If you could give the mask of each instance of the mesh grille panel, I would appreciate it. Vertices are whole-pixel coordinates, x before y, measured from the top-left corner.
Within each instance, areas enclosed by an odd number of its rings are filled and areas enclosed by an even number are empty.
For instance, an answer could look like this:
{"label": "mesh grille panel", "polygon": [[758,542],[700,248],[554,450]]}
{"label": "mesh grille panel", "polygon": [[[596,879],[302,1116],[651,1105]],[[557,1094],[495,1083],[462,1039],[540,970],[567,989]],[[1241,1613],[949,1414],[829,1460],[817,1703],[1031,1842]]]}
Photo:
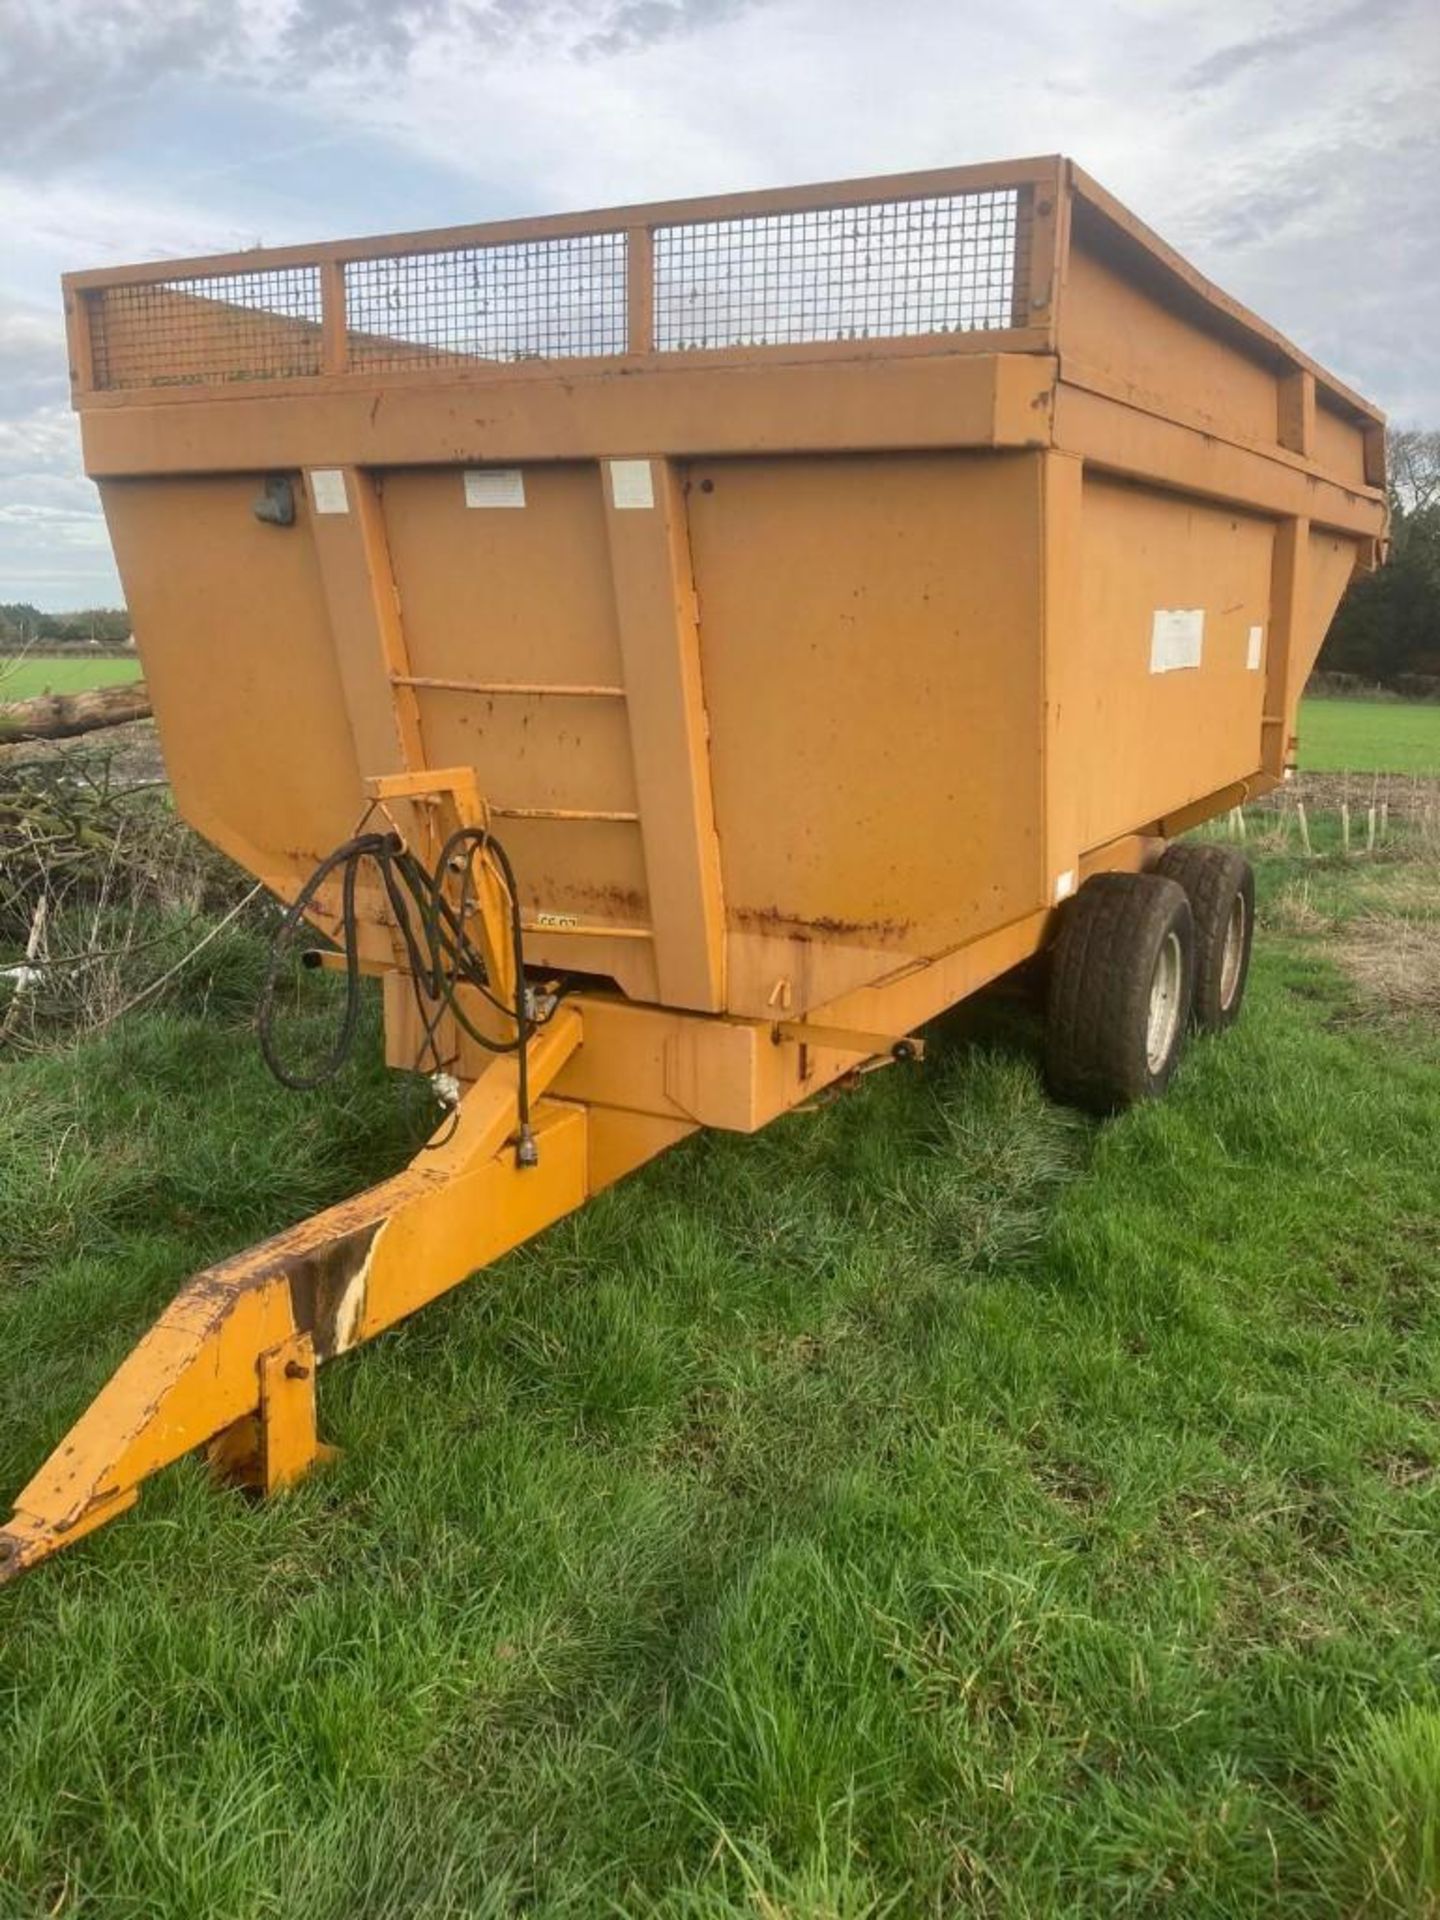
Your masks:
{"label": "mesh grille panel", "polygon": [[1028,223],[1021,219],[1019,191],[1011,189],[663,227],[655,230],[656,346],[667,351],[970,331],[1021,325],[1028,264]]}
{"label": "mesh grille panel", "polygon": [[348,262],[344,272],[351,366],[367,370],[421,367],[449,358],[507,361],[618,354],[626,347],[626,253],[623,233],[606,233]]}
{"label": "mesh grille panel", "polygon": [[[326,369],[364,374],[612,356],[650,348],[666,353],[1004,330],[1026,324],[1030,267],[1032,189],[1012,186],[840,207],[672,222],[653,229],[653,306],[631,339],[630,297],[650,276],[645,265],[631,287],[626,230],[568,234],[351,258],[342,264],[245,268],[100,287],[87,294],[94,385],[100,389],[184,386],[316,376]],[[345,358],[328,363],[322,345],[322,285],[334,293],[337,350],[342,283]]]}
{"label": "mesh grille panel", "polygon": [[94,385],[110,389],[306,376],[320,372],[321,299],[319,270],[314,267],[296,267],[106,287],[93,297],[90,311]]}

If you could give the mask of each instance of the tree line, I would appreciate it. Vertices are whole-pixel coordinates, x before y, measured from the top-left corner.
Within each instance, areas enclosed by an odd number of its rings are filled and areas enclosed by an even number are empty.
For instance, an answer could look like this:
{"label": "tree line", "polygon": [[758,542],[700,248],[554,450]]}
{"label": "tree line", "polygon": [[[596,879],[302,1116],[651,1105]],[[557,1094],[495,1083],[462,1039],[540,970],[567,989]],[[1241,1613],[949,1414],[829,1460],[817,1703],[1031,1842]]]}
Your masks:
{"label": "tree line", "polygon": [[27,603],[0,603],[0,652],[17,653],[34,644],[122,644],[132,636],[129,613],[123,608],[96,608],[61,614],[47,613]]}
{"label": "tree line", "polygon": [[1390,429],[1387,440],[1391,518],[1389,564],[1352,582],[1326,640],[1318,664],[1323,671],[1347,674],[1406,693],[1440,696],[1440,430]]}

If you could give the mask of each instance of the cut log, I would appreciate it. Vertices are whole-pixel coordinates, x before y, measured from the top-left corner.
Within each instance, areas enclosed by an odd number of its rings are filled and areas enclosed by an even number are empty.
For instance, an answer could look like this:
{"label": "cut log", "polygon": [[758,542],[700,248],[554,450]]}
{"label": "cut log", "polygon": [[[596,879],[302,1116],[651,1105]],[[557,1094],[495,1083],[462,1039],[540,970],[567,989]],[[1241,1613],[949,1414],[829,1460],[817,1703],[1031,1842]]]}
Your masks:
{"label": "cut log", "polygon": [[0,743],[33,740],[66,738],[148,717],[152,711],[145,681],[138,681],[71,694],[48,694],[0,706]]}

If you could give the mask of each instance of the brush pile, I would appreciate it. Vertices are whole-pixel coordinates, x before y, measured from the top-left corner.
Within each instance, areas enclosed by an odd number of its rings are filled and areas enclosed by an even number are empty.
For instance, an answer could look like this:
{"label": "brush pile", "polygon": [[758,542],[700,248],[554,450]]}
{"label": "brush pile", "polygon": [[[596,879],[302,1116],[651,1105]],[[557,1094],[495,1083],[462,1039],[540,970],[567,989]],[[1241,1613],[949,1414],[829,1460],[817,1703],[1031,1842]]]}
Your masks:
{"label": "brush pile", "polygon": [[0,1047],[26,1048],[108,1024],[201,939],[207,927],[246,896],[244,879],[177,819],[164,786],[119,784],[104,753],[73,752],[0,765]]}

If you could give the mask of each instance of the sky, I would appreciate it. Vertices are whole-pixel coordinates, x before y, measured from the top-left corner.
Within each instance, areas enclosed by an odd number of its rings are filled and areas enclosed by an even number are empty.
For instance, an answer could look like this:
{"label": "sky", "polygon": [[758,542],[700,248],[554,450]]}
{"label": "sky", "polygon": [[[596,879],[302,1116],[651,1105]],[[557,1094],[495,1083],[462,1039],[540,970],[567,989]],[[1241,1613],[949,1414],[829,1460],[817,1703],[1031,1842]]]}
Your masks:
{"label": "sky", "polygon": [[68,269],[1061,151],[1070,154],[1200,268],[1403,424],[1440,426],[1440,0],[818,0],[0,0],[0,521],[0,598],[56,610],[120,602],[120,589],[69,407],[58,276]]}

